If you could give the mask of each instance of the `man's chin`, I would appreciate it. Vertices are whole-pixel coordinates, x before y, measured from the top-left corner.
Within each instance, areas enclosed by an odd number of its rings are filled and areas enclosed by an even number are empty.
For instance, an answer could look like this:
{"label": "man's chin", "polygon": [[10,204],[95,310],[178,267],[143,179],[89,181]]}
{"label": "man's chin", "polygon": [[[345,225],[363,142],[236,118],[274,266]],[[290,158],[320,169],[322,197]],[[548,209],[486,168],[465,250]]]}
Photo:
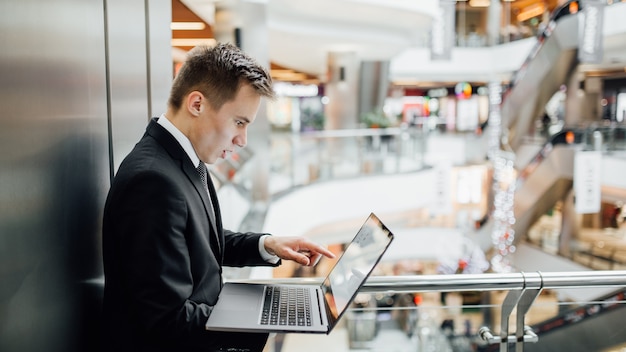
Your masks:
{"label": "man's chin", "polygon": [[218,159],[218,157],[214,157],[210,158],[211,159],[205,161],[205,165],[206,164],[210,165],[215,163]]}

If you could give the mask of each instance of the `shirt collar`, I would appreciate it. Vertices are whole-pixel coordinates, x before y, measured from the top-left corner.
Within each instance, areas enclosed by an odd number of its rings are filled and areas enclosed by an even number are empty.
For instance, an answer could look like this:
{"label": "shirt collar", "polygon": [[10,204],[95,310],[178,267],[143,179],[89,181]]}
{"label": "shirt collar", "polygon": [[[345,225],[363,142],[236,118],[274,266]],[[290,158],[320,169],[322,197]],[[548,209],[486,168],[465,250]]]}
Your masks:
{"label": "shirt collar", "polygon": [[175,125],[171,123],[163,113],[157,121],[158,125],[159,124],[169,132],[178,142],[184,150],[189,157],[193,165],[196,167],[199,165],[200,160],[195,151],[190,141]]}

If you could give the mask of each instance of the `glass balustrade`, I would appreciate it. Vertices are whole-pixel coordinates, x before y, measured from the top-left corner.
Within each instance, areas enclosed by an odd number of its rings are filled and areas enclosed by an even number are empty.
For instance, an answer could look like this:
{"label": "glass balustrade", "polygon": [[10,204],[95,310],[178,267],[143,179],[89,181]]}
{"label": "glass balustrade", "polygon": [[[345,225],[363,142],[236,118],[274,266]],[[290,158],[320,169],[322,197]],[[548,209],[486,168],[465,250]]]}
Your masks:
{"label": "glass balustrade", "polygon": [[[450,351],[577,351],[621,351],[626,341],[625,309],[626,271],[589,271],[585,272],[546,272],[503,274],[398,276],[390,277],[376,276],[369,279],[338,326],[328,335],[276,334],[271,337],[267,352],[348,351]],[[319,278],[269,280],[275,282],[317,283]]]}

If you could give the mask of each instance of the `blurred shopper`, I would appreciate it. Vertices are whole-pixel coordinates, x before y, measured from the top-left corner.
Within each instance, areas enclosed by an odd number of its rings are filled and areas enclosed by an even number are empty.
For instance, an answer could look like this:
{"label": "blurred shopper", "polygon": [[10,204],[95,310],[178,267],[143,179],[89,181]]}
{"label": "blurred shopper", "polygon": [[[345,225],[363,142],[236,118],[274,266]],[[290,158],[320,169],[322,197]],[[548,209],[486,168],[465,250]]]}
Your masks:
{"label": "blurred shopper", "polygon": [[327,249],[301,237],[280,237],[257,233],[238,233],[223,229],[217,195],[210,177],[206,173],[206,165],[225,157],[237,147],[246,146],[248,126],[255,121],[262,97],[273,97],[270,77],[267,71],[234,45],[220,44],[212,48],[203,47],[192,50],[173,83],[166,113],[150,121],[143,137],[121,164],[111,187],[104,210],[103,229],[103,247],[105,276],[104,313],[105,343],[108,351],[262,351],[268,334],[207,332],[204,327],[222,288],[222,266],[279,265],[281,259],[292,260],[306,266],[315,265],[321,256],[334,257]]}

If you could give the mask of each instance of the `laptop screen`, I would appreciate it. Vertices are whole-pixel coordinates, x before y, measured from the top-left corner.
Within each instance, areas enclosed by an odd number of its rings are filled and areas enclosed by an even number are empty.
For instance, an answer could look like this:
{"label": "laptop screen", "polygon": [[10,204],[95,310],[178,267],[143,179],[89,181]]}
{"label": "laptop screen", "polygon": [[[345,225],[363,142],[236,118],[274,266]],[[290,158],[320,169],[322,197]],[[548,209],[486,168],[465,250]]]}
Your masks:
{"label": "laptop screen", "polygon": [[379,219],[372,212],[336,263],[322,284],[323,292],[329,308],[329,317],[331,324],[335,323],[345,311],[351,301],[356,295],[358,290],[370,274],[393,239],[393,235]]}

